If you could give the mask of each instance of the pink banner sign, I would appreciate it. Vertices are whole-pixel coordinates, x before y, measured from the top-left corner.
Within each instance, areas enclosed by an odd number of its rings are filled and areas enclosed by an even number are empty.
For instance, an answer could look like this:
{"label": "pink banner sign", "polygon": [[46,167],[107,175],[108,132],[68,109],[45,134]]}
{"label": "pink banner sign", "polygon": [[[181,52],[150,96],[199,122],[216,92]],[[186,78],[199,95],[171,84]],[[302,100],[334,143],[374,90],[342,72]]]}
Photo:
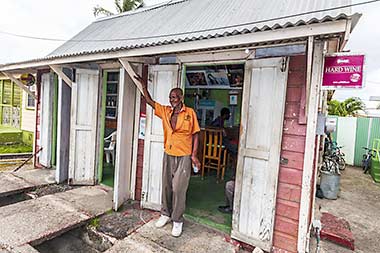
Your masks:
{"label": "pink banner sign", "polygon": [[363,88],[363,75],[364,59],[364,55],[330,55],[325,57],[325,62],[323,76],[322,88],[326,89],[347,88]]}

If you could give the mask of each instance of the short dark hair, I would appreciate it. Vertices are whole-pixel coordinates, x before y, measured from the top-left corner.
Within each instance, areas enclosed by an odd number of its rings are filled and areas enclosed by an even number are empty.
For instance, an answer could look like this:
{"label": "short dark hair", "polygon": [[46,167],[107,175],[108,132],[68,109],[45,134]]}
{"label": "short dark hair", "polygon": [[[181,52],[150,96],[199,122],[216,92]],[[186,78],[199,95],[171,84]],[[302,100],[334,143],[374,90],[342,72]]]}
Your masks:
{"label": "short dark hair", "polygon": [[223,108],[222,108],[220,113],[222,117],[224,115],[229,115],[230,113],[230,112],[229,108],[225,107]]}

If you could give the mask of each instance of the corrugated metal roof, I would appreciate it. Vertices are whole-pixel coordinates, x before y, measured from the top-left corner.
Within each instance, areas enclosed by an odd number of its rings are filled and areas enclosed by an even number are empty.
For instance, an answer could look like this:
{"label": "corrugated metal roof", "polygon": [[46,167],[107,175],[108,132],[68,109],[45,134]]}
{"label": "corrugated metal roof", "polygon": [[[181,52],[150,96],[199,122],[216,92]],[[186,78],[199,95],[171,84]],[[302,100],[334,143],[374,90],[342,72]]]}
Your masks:
{"label": "corrugated metal roof", "polygon": [[134,11],[111,17],[101,19],[94,22],[78,34],[51,53],[47,58],[53,58],[120,50],[196,40],[276,29],[348,18],[351,13],[351,8],[325,10],[351,4],[351,0],[255,0],[178,0],[159,5]]}

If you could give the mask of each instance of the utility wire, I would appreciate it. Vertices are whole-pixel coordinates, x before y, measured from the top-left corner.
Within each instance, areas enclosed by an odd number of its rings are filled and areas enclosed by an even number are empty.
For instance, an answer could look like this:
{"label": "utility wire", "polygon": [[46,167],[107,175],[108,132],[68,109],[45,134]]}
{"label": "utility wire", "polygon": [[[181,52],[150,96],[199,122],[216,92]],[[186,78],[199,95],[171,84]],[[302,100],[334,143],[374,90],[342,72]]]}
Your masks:
{"label": "utility wire", "polygon": [[[157,35],[146,36],[125,38],[113,39],[76,40],[73,39],[69,42],[96,42],[119,41],[126,41],[144,39],[148,39],[166,37],[192,34],[196,33],[213,31],[223,29],[235,28],[236,27],[252,25],[265,22],[273,21],[295,17],[300,16],[316,13],[335,10],[341,9],[363,5],[371,4],[380,1],[380,0],[373,0],[352,4],[323,9],[294,14],[284,16],[280,17],[265,19],[257,21],[243,23],[232,25],[206,29],[196,30],[196,31],[173,33],[169,34]],[[39,40],[64,42],[69,40],[62,39],[42,37],[31,36],[13,33],[8,32],[0,30],[0,33],[16,37]]]}
{"label": "utility wire", "polygon": [[367,80],[366,82],[372,83],[375,84],[380,84],[380,82],[378,82]]}

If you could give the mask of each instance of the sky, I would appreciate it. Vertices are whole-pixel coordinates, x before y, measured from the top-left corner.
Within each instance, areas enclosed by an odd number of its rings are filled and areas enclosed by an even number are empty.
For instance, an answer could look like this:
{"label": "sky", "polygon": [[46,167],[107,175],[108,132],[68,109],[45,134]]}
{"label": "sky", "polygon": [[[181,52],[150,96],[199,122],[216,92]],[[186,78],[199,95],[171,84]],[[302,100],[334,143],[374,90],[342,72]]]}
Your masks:
{"label": "sky", "polygon": [[[69,39],[79,32],[96,19],[93,15],[93,6],[100,5],[114,12],[114,0],[0,0],[0,7],[2,12],[0,22],[0,64],[27,60],[44,57],[58,47],[62,42],[45,41],[14,37],[1,32],[7,32],[30,36],[64,39]],[[349,42],[345,49],[353,52],[364,53],[366,56],[365,72],[366,84],[364,89],[360,90],[340,90],[335,93],[335,98],[341,100],[353,96],[359,96],[365,101],[369,100],[369,96],[380,95],[380,51],[379,47],[380,35],[379,23],[380,2],[367,5],[354,7],[354,11],[364,14],[363,15],[350,37]],[[160,0],[144,0],[145,4],[150,5],[166,1]],[[369,107],[376,106],[379,102],[367,103]],[[353,0],[354,3],[366,1],[367,0]]]}

